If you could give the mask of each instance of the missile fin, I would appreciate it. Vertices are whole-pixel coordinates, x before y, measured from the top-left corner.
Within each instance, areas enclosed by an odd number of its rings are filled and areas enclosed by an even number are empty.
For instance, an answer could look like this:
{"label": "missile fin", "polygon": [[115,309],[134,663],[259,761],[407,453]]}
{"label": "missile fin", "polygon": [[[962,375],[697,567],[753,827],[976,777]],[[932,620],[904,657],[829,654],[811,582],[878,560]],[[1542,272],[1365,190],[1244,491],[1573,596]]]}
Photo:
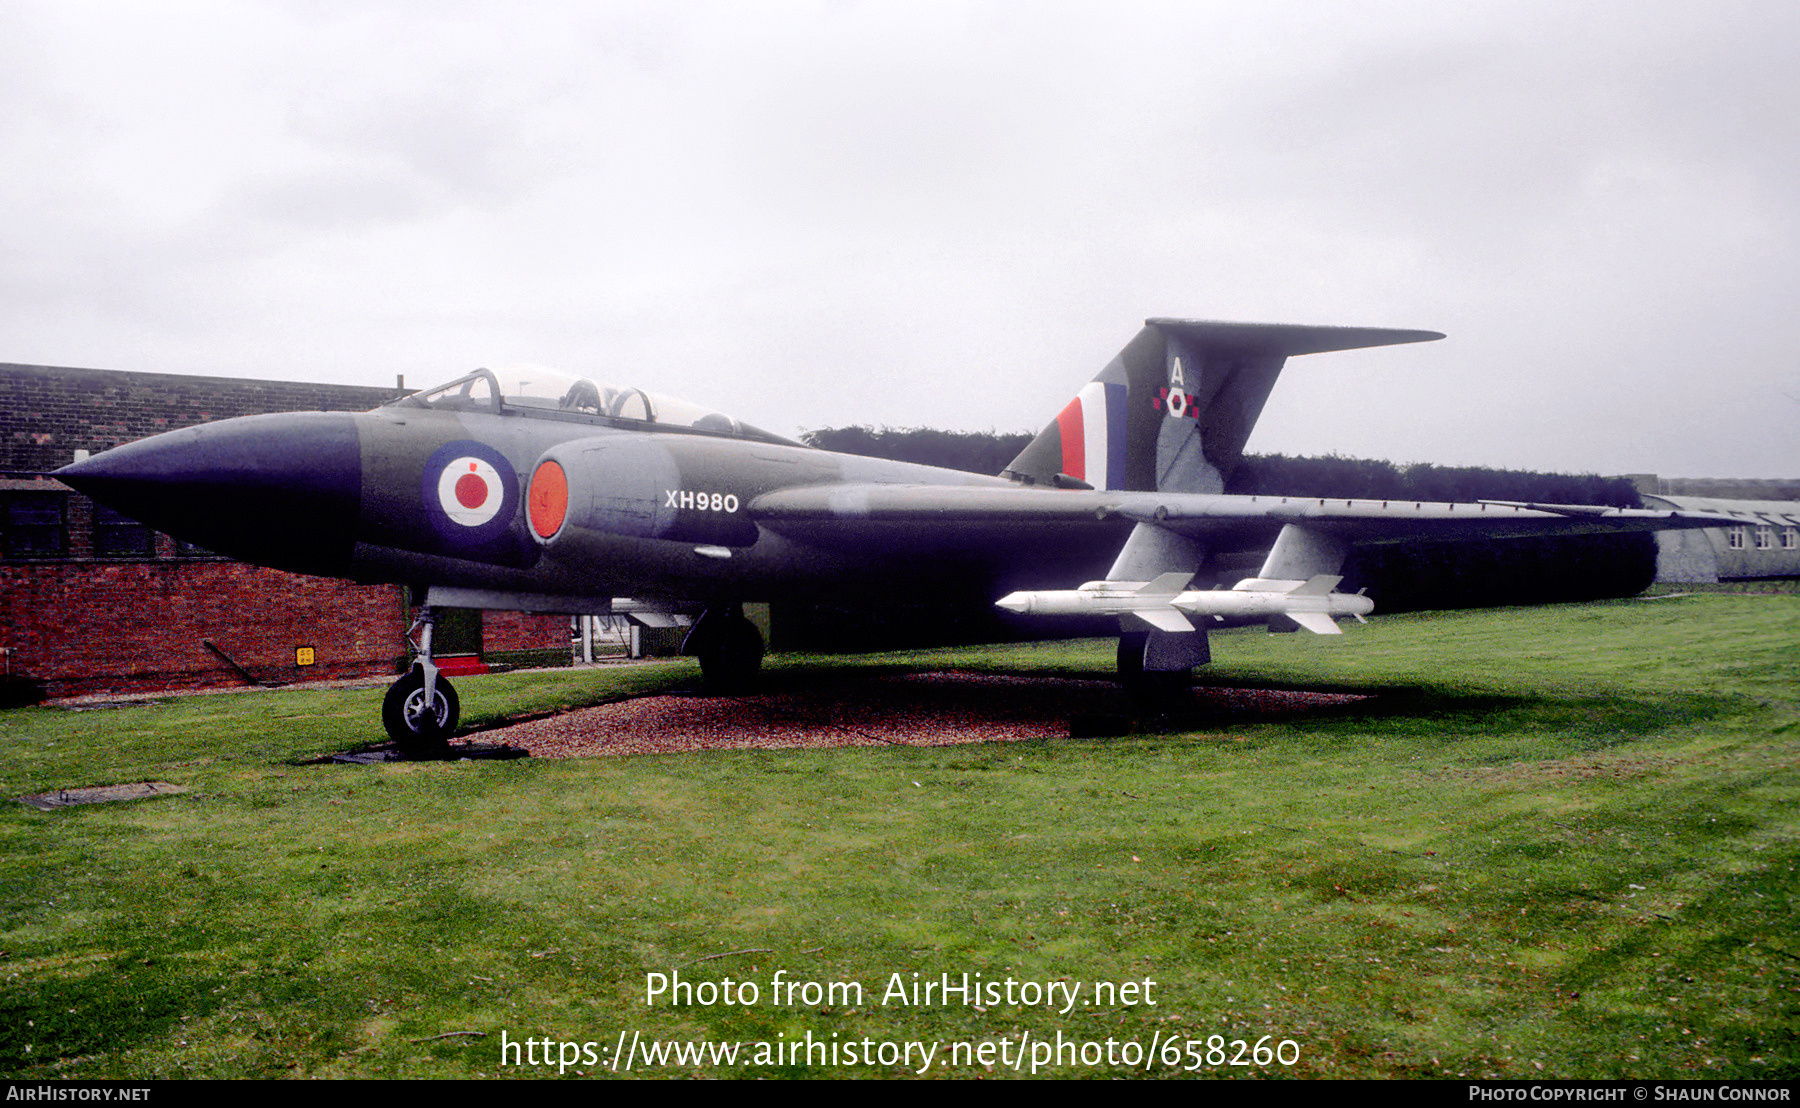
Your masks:
{"label": "missile fin", "polygon": [[1194,629],[1187,618],[1172,608],[1152,608],[1148,609],[1134,610],[1128,614],[1141,620],[1157,630],[1176,633],[1191,633]]}
{"label": "missile fin", "polygon": [[1341,580],[1342,576],[1322,575],[1317,575],[1310,578],[1289,592],[1289,596],[1316,596],[1329,595]]}
{"label": "missile fin", "polygon": [[1174,596],[1185,590],[1194,574],[1185,572],[1168,572],[1160,575],[1137,590],[1138,595],[1157,596],[1161,595]]}
{"label": "missile fin", "polygon": [[1343,633],[1334,620],[1329,616],[1321,612],[1286,612],[1285,616],[1312,633],[1337,635]]}

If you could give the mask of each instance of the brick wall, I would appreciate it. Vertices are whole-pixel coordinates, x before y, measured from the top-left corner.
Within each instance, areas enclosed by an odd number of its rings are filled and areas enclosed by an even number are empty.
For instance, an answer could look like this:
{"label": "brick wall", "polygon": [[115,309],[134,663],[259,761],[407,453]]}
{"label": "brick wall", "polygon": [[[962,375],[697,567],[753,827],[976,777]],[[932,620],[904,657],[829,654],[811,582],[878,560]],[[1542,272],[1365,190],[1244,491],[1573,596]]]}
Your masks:
{"label": "brick wall", "polygon": [[483,650],[488,653],[531,651],[554,649],[568,651],[571,637],[569,616],[563,615],[549,615],[514,612],[491,611],[483,614]]}
{"label": "brick wall", "polygon": [[[401,591],[394,586],[361,586],[222,561],[194,562],[137,561],[114,564],[76,563],[0,566],[0,630],[10,672],[40,678],[53,698],[105,691],[130,691],[246,685],[233,668],[204,645],[209,639],[260,682],[279,682],[391,673],[404,651]],[[313,646],[316,663],[305,668],[296,664],[296,647]]]}
{"label": "brick wall", "polygon": [[95,452],[161,432],[242,415],[314,410],[366,411],[402,394],[400,389],[142,373],[0,363],[0,470],[50,470],[72,462],[77,448]]}
{"label": "brick wall", "polygon": [[[245,684],[235,669],[204,644],[209,640],[260,682],[280,682],[393,673],[409,622],[400,589],[293,575],[208,557],[183,556],[169,536],[158,535],[144,557],[104,558],[95,546],[93,504],[77,494],[66,493],[66,551],[63,556],[0,563],[0,651],[5,673],[40,678],[51,696]],[[62,491],[63,485],[27,476],[71,463],[78,449],[93,453],[160,432],[243,415],[312,410],[366,411],[402,394],[398,389],[0,364],[0,471],[0,495]],[[484,622],[486,652],[567,649],[567,619],[490,612]],[[299,667],[294,652],[312,646],[316,663]]]}

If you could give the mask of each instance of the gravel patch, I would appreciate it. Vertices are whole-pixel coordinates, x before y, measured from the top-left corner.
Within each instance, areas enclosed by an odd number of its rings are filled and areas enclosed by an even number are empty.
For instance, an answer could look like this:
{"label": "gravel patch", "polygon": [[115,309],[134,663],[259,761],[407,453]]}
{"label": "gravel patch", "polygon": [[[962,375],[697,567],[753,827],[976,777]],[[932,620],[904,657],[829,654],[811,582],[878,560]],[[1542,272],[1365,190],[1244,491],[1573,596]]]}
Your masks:
{"label": "gravel patch", "polygon": [[[941,672],[909,675],[850,676],[833,683],[738,697],[663,695],[642,697],[482,732],[480,740],[520,747],[539,757],[583,757],[626,754],[662,754],[709,750],[812,748],[890,745],[931,746],[1068,737],[1073,719],[1098,715],[1133,716],[1136,711],[1114,681]],[[1357,702],[1362,695],[1205,687],[1194,692],[1194,713],[1218,723]]]}

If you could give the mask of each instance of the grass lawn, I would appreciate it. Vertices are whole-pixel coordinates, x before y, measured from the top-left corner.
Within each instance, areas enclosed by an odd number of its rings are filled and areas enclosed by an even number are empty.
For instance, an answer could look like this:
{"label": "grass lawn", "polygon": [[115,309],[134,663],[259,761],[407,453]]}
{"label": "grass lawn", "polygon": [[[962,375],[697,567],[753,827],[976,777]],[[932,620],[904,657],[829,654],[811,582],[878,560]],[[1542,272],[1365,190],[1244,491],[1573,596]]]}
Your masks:
{"label": "grass lawn", "polygon": [[[182,796],[40,812],[9,802],[0,812],[0,1071],[9,1077],[450,1077],[610,1073],[615,1047],[638,1041],[631,1072],[647,1076],[1129,1075],[1353,1077],[1800,1077],[1800,597],[1710,595],[1565,607],[1389,616],[1342,636],[1219,634],[1203,682],[1374,693],[1354,707],[1189,732],[940,748],[876,748],[356,767],[301,763],[375,738],[381,690],[290,690],[195,697],[109,710],[20,709],[0,714],[0,796],[150,779],[187,785]],[[695,680],[687,663],[460,680],[466,720],[487,720]],[[1101,676],[1111,670],[1110,641],[837,659],[835,663]],[[961,983],[963,973],[1000,993],[896,1003],[889,985]],[[643,1060],[650,1043],[739,1045],[737,1054]],[[694,992],[647,998],[647,982],[677,978]],[[828,675],[817,658],[769,663]]]}

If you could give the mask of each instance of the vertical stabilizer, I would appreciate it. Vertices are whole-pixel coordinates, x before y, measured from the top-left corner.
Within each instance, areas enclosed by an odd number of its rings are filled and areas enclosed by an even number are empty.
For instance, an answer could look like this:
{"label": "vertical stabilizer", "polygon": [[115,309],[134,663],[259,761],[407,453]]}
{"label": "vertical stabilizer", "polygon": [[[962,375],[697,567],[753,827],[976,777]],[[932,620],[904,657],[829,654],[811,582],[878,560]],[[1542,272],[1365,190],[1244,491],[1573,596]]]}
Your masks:
{"label": "vertical stabilizer", "polygon": [[1194,493],[1221,493],[1287,356],[1430,340],[1443,337],[1436,332],[1158,319],[1150,319],[1139,333],[1003,472],[1017,481],[1063,487]]}

